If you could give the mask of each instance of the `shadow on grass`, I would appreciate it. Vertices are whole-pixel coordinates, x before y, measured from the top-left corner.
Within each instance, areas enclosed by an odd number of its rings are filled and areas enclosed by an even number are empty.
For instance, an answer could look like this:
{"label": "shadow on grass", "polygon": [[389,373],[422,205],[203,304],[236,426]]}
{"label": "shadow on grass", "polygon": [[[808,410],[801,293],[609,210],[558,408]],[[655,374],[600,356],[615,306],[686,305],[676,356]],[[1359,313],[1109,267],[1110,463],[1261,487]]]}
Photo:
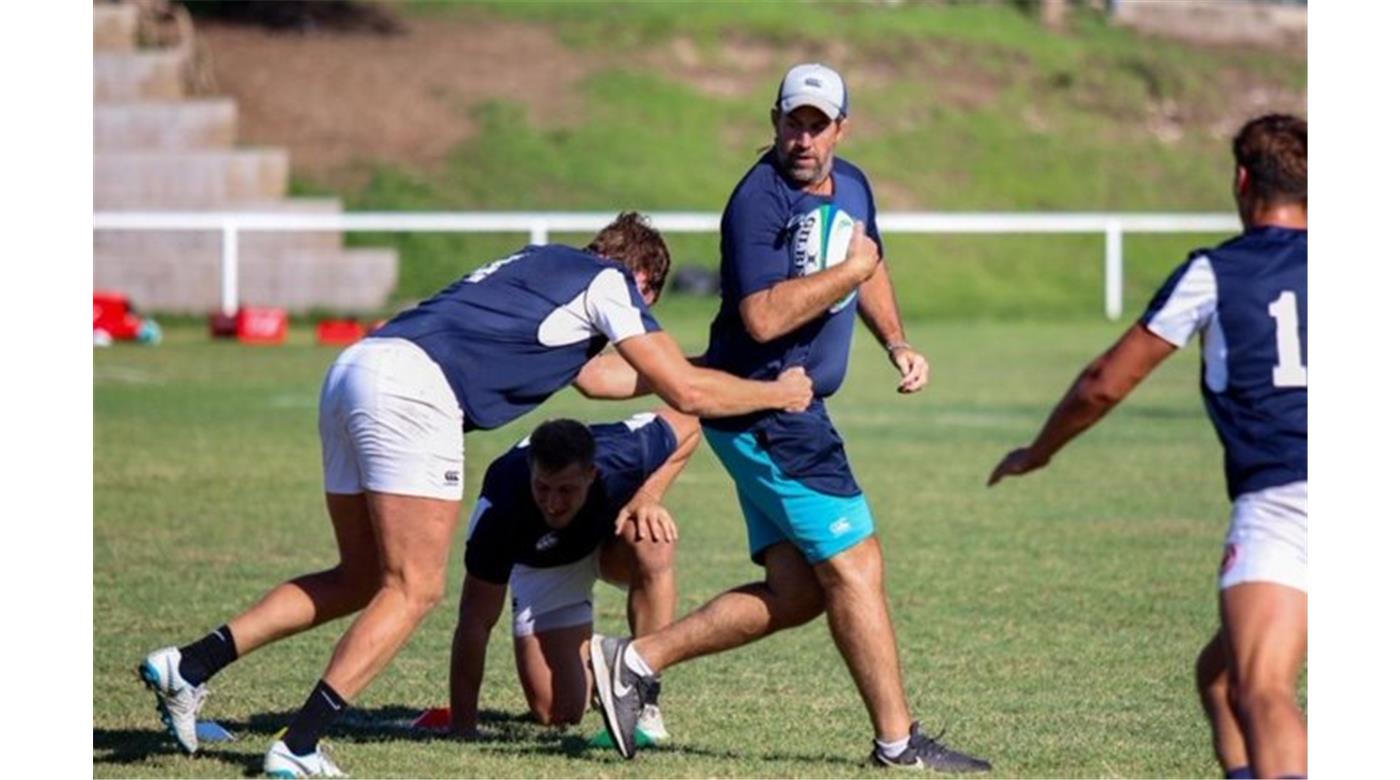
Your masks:
{"label": "shadow on grass", "polygon": [[[730,761],[738,763],[758,761],[788,764],[796,763],[826,766],[852,763],[849,755],[799,753],[795,752],[769,751],[760,753],[713,749],[699,746],[670,743],[660,746],[642,749],[637,760],[644,761],[647,755],[653,754],[680,757],[703,758],[714,761]],[[519,742],[502,746],[502,750],[508,749],[513,755],[546,754],[553,756],[563,755],[572,759],[587,760],[597,763],[611,763],[620,760],[611,747],[602,748],[592,745],[588,739],[577,735],[554,736],[535,739],[536,745],[522,746]]]}
{"label": "shadow on grass", "polygon": [[[351,709],[332,726],[327,735],[331,742],[428,741],[458,741],[445,733],[413,728],[412,723],[422,712],[421,708],[398,705],[387,705],[369,709]],[[197,756],[198,760],[211,759],[242,769],[245,776],[261,776],[263,752],[277,733],[291,721],[296,712],[291,710],[255,714],[243,720],[218,720],[220,724],[234,735],[242,750],[229,749],[226,743],[204,743]],[[128,765],[143,763],[163,756],[183,756],[171,737],[154,722],[150,729],[93,729],[93,764]],[[535,723],[529,715],[487,710],[480,714],[481,722],[491,736],[482,743],[538,740],[545,735],[558,740],[558,733]]]}
{"label": "shadow on grass", "polygon": [[[519,756],[535,755],[568,758],[602,764],[619,760],[612,749],[595,746],[586,738],[562,729],[538,724],[529,714],[487,710],[479,714],[484,737],[472,743],[473,749]],[[412,723],[422,712],[421,708],[398,705],[387,705],[369,709],[351,709],[333,725],[326,737],[332,742],[352,743],[394,741],[429,742],[458,742],[445,733],[413,728]],[[248,777],[262,775],[263,752],[276,733],[291,721],[295,711],[256,713],[243,720],[219,720],[236,737],[238,749],[231,749],[228,743],[202,744],[197,760],[216,760]],[[154,723],[150,729],[93,729],[93,764],[130,765],[144,763],[164,756],[183,757],[172,738]],[[712,761],[800,763],[826,766],[851,762],[849,755],[787,753],[773,750],[759,754],[673,744],[647,749],[645,753],[701,758]],[[598,725],[597,718],[585,718],[584,724]]]}
{"label": "shadow on grass", "polygon": [[[145,763],[163,756],[183,757],[175,742],[163,730],[113,729],[94,728],[93,733],[93,765],[128,765]],[[202,747],[198,755],[200,760],[212,759],[232,767],[240,768],[244,776],[258,776],[262,774],[263,757],[261,752],[250,754],[223,748]]]}

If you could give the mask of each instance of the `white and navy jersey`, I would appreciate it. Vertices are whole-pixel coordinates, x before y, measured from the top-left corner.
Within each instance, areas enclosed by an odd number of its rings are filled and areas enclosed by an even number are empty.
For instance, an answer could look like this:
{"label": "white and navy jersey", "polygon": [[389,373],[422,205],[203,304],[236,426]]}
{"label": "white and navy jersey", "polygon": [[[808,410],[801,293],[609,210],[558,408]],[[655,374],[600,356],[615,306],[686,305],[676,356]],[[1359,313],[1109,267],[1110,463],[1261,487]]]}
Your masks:
{"label": "white and navy jersey", "polygon": [[1224,448],[1227,485],[1231,500],[1245,493],[1307,479],[1307,231],[1269,226],[1253,228],[1213,249],[1196,251],[1171,275],[1149,305],[1140,322],[1151,331],[1180,348],[1199,332],[1203,335],[1201,385],[1207,409]]}
{"label": "white and navy jersey", "polygon": [[616,516],[648,478],[667,462],[678,447],[675,433],[664,419],[645,412],[622,422],[590,425],[597,447],[595,461],[599,473],[582,508],[565,529],[549,528],[533,499],[530,487],[529,438],[490,464],[483,479],[481,495],[471,521],[465,557],[467,572],[491,583],[507,584],[512,567],[517,563],[536,568],[547,568],[571,564],[588,555],[613,534]]}
{"label": "white and navy jersey", "polygon": [[[795,218],[819,206],[831,203],[865,224],[867,234],[883,249],[876,217],[875,199],[867,178],[858,167],[838,157],[833,164],[834,192],[829,196],[810,194],[784,175],[774,153],[771,149],[754,164],[729,197],[721,222],[721,308],[712,323],[705,364],[748,379],[772,380],[788,367],[803,366],[812,380],[814,394],[819,398],[833,395],[845,379],[857,307],[854,298],[802,325],[790,333],[762,344],[749,335],[738,309],[745,297],[770,288],[778,283],[804,275],[804,268],[789,248],[797,225]],[[763,414],[718,421],[709,419],[706,424],[737,430]]]}
{"label": "white and navy jersey", "polygon": [[634,277],[622,264],[566,245],[532,245],[474,271],[414,308],[400,314],[374,333],[375,337],[399,337],[415,342],[441,367],[463,411],[465,430],[496,428],[524,414],[573,381],[584,364],[610,343],[661,329],[635,285]]}

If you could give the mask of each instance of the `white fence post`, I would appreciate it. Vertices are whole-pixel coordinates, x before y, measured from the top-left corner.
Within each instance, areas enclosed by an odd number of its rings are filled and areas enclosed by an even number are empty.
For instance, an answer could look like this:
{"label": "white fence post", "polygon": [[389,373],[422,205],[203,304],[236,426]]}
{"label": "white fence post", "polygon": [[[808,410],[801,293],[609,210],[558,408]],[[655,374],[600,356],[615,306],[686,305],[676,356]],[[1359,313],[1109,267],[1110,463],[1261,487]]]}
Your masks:
{"label": "white fence post", "polygon": [[532,223],[530,229],[530,243],[536,245],[543,245],[548,243],[549,234],[548,225],[545,221],[540,220]]}
{"label": "white fence post", "polygon": [[228,316],[232,316],[236,313],[239,301],[238,290],[238,225],[234,219],[224,219],[222,227],[221,297],[221,311]]}
{"label": "white fence post", "polygon": [[1123,304],[1123,226],[1119,220],[1108,220],[1105,229],[1106,250],[1105,259],[1105,314],[1111,320],[1116,321],[1121,317]]}

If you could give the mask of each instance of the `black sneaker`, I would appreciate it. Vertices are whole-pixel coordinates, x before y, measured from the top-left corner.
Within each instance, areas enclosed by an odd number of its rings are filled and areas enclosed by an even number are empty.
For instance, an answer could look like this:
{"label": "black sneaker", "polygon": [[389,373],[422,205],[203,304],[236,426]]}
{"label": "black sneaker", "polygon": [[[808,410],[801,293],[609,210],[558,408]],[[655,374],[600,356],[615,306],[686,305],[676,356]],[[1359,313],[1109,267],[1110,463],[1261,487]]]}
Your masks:
{"label": "black sneaker", "polygon": [[632,640],[595,634],[591,637],[589,662],[593,673],[594,696],[602,711],[604,723],[619,753],[626,759],[632,759],[637,752],[636,735],[637,723],[643,707],[643,690],[656,684],[655,679],[641,676],[629,669],[624,662],[624,652]]}
{"label": "black sneaker", "polygon": [[871,762],[877,766],[910,769],[931,769],[936,771],[956,773],[987,772],[992,769],[989,762],[952,750],[939,741],[943,733],[931,738],[923,732],[918,721],[912,723],[908,747],[896,758],[886,757],[876,745],[871,755]]}

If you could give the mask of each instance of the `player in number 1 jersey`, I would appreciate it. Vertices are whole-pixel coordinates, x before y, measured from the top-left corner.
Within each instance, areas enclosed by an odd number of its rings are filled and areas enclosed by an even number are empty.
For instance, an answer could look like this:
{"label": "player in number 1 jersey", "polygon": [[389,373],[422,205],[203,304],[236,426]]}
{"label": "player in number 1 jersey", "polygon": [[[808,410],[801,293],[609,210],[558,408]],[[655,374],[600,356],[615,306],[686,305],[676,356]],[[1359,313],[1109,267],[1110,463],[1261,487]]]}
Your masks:
{"label": "player in number 1 jersey", "polygon": [[1110,349],[1084,369],[1030,446],[1011,451],[994,470],[988,484],[1043,467],[1060,448],[1099,420],[1163,360],[1200,332],[1202,357],[1201,388],[1207,409],[1224,449],[1227,490],[1234,505],[1219,576],[1221,628],[1200,653],[1196,671],[1200,697],[1212,726],[1217,757],[1228,777],[1301,777],[1307,774],[1307,728],[1294,694],[1307,644],[1307,124],[1294,116],[1268,115],[1247,123],[1233,141],[1236,164],[1235,196],[1246,231],[1214,248],[1193,253],[1167,280],[1138,322]]}

